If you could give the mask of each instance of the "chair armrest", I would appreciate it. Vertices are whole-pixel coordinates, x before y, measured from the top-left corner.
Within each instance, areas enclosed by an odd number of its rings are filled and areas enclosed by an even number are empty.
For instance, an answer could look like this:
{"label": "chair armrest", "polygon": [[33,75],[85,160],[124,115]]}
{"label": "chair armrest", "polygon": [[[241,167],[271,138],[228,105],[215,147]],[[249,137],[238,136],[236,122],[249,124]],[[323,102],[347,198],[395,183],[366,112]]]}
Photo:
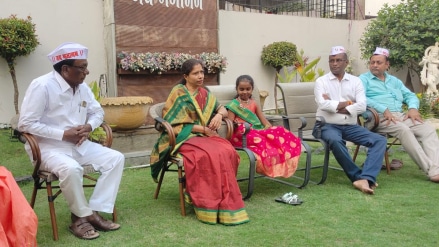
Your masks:
{"label": "chair armrest", "polygon": [[282,117],[284,128],[289,129],[287,130],[291,131],[291,127],[289,121],[291,119],[299,119],[301,123],[301,124],[298,128],[298,134],[301,139],[303,136],[303,129],[307,126],[307,122],[305,118],[303,117],[293,117],[282,115]]}
{"label": "chair armrest", "polygon": [[155,124],[154,126],[157,131],[162,132],[164,132],[163,131],[167,133],[169,140],[169,145],[171,149],[172,150],[173,150],[176,144],[176,139],[173,128],[172,128],[171,124],[162,118],[160,117],[156,117],[155,120]]}
{"label": "chair armrest", "polygon": [[[375,131],[376,129],[379,125],[379,121],[380,121],[378,112],[373,108],[369,107],[367,107],[365,112],[359,116],[359,120],[358,120],[360,124],[361,125],[371,131]],[[363,121],[361,122],[360,118],[363,118]]]}
{"label": "chair armrest", "polygon": [[316,138],[318,139],[321,139],[321,132],[322,128],[326,123],[325,118],[322,116],[316,116],[317,122],[316,120],[317,136]]}
{"label": "chair armrest", "polygon": [[230,140],[232,137],[234,129],[233,121],[226,117],[227,118],[223,118],[223,120],[225,123],[227,128],[226,137],[227,140]]}
{"label": "chair armrest", "polygon": [[39,146],[35,138],[32,134],[28,133],[21,133],[20,131],[21,136],[23,136],[25,140],[29,145],[31,149],[32,153],[32,158],[34,162],[34,169],[32,175],[32,176],[34,179],[38,177],[38,174],[39,168],[41,164],[41,154]]}
{"label": "chair armrest", "polygon": [[107,124],[105,123],[103,123],[99,126],[102,127],[106,134],[106,139],[103,145],[109,148],[111,148],[113,140],[113,135],[111,127]]}
{"label": "chair armrest", "polygon": [[242,135],[242,146],[243,148],[247,148],[247,135],[251,129],[251,125],[247,122],[244,122],[244,129],[245,129],[243,134]]}

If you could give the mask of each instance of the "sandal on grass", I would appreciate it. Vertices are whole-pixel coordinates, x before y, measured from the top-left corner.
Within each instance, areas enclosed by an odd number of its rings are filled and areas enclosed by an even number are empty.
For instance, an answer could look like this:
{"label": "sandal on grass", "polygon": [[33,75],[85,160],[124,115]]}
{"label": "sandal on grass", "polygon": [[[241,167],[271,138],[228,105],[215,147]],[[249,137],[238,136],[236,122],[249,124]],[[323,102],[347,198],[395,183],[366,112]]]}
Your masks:
{"label": "sandal on grass", "polygon": [[84,218],[79,218],[69,226],[69,230],[77,237],[81,239],[89,240],[94,239],[99,237],[99,234],[91,224]]}
{"label": "sandal on grass", "polygon": [[276,198],[275,201],[291,205],[300,205],[304,202],[299,197],[291,192],[289,192],[280,197]]}
{"label": "sandal on grass", "polygon": [[118,230],[120,227],[120,225],[113,222],[109,220],[104,219],[102,216],[95,212],[93,212],[93,214],[89,216],[86,217],[87,221],[94,227],[98,230],[103,231],[109,231]]}

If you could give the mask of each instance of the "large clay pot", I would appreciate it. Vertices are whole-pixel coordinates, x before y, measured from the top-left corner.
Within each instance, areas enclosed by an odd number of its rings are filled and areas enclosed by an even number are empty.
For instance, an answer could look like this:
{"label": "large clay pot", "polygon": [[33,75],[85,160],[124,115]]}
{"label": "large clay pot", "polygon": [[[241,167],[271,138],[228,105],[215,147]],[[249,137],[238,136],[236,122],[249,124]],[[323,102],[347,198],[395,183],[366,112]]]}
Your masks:
{"label": "large clay pot", "polygon": [[104,110],[105,114],[104,118],[105,122],[111,126],[113,130],[130,130],[135,129],[145,124],[146,119],[149,109],[153,102],[152,98],[145,96],[128,96],[124,97],[113,97],[101,98],[100,102]]}

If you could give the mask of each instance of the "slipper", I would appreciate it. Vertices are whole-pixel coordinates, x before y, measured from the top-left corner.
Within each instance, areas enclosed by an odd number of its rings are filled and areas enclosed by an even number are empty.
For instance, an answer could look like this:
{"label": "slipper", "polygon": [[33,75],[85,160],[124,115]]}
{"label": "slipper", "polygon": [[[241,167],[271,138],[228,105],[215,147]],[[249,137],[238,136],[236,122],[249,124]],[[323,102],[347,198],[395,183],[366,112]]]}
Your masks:
{"label": "slipper", "polygon": [[393,170],[397,170],[401,169],[403,165],[403,161],[401,160],[396,159],[392,159],[391,163],[390,164],[391,169]]}
{"label": "slipper", "polygon": [[69,226],[69,231],[77,237],[81,239],[90,240],[94,239],[99,237],[99,234],[91,224],[84,218],[79,218]]}
{"label": "slipper", "polygon": [[[397,170],[401,169],[403,165],[403,161],[401,160],[396,159],[392,159],[391,163],[390,164],[390,169],[393,170]],[[386,170],[386,166],[384,163],[382,166],[382,170]]]}
{"label": "slipper", "polygon": [[303,202],[303,200],[299,199],[299,197],[291,192],[288,192],[281,197],[275,198],[275,201],[278,202],[287,204],[292,205],[301,205]]}
{"label": "slipper", "polygon": [[98,230],[103,231],[110,231],[117,230],[120,228],[120,224],[117,224],[109,220],[104,219],[102,216],[95,212],[93,212],[93,214],[89,216],[86,217],[87,221],[94,227]]}

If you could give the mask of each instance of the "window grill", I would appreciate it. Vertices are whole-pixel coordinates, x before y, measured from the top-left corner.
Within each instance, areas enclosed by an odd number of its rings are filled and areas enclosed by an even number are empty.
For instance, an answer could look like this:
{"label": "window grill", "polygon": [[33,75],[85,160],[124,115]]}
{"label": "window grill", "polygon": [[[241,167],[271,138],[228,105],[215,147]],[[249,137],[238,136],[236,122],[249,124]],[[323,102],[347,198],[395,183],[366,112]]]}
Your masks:
{"label": "window grill", "polygon": [[251,12],[273,14],[291,15],[323,18],[346,19],[363,19],[365,15],[357,14],[363,12],[361,6],[358,5],[365,1],[351,0],[292,0],[288,1],[284,0],[219,0],[219,5],[221,10],[236,11]]}

